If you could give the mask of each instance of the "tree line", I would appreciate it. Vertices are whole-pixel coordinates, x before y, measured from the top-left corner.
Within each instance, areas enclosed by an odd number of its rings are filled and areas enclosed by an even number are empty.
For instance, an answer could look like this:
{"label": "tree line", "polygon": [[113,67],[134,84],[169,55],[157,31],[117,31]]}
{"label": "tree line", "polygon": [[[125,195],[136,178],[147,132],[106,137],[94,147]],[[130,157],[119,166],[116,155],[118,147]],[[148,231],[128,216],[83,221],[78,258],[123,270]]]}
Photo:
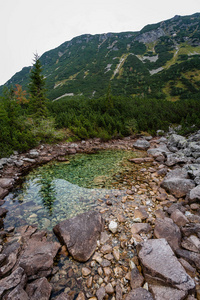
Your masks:
{"label": "tree line", "polygon": [[131,135],[148,133],[154,135],[158,129],[167,130],[173,124],[182,124],[182,129],[181,133],[188,133],[200,127],[200,102],[196,97],[193,99],[183,99],[173,102],[163,99],[159,99],[140,97],[112,96],[112,86],[109,84],[107,92],[105,96],[100,98],[87,98],[83,96],[67,97],[52,102],[47,99],[45,87],[45,80],[42,74],[42,66],[37,54],[34,58],[34,63],[30,73],[30,81],[28,87],[28,92],[22,90],[21,86],[17,85],[13,88],[4,90],[4,96],[0,98],[0,157],[7,156],[13,153],[14,150],[21,152],[25,151],[41,143],[53,143],[62,140],[70,140],[84,139],[98,137],[104,140]]}

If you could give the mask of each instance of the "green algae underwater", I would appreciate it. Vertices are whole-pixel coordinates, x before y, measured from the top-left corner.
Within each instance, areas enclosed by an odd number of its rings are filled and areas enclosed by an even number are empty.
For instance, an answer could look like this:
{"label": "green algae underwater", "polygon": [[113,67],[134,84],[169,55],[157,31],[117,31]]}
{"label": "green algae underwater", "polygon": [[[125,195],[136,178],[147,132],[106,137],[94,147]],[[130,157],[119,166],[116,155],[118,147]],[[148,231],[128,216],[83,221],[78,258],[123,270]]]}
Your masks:
{"label": "green algae underwater", "polygon": [[4,221],[4,228],[12,226],[18,227],[27,224],[31,225],[36,224],[38,228],[50,230],[59,222],[83,212],[98,208],[101,202],[105,202],[108,198],[115,202],[119,201],[126,193],[126,189],[130,188],[130,182],[125,179],[127,173],[133,172],[133,164],[128,161],[129,158],[140,157],[144,154],[139,151],[134,152],[125,150],[103,150],[93,154],[78,154],[66,157],[66,162],[61,162],[53,161],[47,164],[32,170],[28,175],[23,178],[21,185],[16,187],[5,199],[4,207],[8,209],[7,215]]}

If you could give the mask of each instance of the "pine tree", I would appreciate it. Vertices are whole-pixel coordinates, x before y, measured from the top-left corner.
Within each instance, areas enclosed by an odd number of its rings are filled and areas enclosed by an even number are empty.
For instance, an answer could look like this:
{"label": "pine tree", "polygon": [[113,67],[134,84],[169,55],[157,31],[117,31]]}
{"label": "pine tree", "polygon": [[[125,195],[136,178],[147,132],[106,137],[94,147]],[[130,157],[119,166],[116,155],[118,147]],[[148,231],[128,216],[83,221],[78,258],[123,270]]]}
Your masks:
{"label": "pine tree", "polygon": [[38,56],[37,52],[34,56],[34,62],[33,66],[31,70],[29,87],[30,97],[30,110],[31,114],[38,118],[42,117],[46,117],[48,114],[47,103],[47,99],[45,93],[46,93],[45,86],[45,80],[43,75],[42,74],[42,68],[41,63]]}

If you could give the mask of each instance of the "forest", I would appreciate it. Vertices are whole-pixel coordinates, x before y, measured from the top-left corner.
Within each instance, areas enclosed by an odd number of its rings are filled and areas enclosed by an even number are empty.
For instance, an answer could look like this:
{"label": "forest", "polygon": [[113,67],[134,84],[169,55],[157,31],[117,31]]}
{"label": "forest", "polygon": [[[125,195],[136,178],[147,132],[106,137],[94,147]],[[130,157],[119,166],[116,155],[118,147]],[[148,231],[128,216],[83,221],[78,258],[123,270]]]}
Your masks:
{"label": "forest", "polygon": [[[199,128],[200,124],[200,103],[198,98],[190,99],[183,99],[174,102],[162,99],[139,97],[113,96],[110,84],[104,97],[96,98],[88,98],[83,96],[65,97],[56,101],[49,101],[46,97],[45,82],[42,72],[42,67],[38,58],[36,60],[30,76],[29,92],[24,91],[20,85],[4,90],[4,96],[0,98],[0,124],[1,128],[0,137],[0,157],[4,157],[10,155],[15,151],[22,152],[34,147],[42,143],[56,143],[60,141],[72,141],[97,137],[105,140],[139,134],[148,134],[155,135],[157,130],[161,130],[168,131],[169,126],[182,124],[181,134],[187,134]],[[40,87],[38,95],[38,83]]]}

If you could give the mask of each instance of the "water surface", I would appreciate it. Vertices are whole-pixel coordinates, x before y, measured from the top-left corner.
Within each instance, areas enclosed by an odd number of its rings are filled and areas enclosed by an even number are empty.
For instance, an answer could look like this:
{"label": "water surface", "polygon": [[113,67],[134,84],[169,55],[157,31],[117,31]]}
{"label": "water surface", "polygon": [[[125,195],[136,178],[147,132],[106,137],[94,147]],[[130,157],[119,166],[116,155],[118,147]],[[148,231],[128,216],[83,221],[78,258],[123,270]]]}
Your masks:
{"label": "water surface", "polygon": [[50,229],[60,221],[96,207],[103,201],[105,201],[109,198],[113,201],[120,201],[120,198],[126,194],[124,190],[120,188],[124,182],[124,174],[134,166],[127,160],[130,158],[142,156],[142,152],[136,152],[120,150],[109,150],[107,151],[101,151],[95,154],[79,154],[67,157],[67,162],[52,162],[32,170],[28,175],[23,178],[23,183],[17,187],[6,197],[6,201],[4,205],[9,211],[4,221],[4,227],[15,226],[17,227],[28,224],[36,224],[39,228]]}

